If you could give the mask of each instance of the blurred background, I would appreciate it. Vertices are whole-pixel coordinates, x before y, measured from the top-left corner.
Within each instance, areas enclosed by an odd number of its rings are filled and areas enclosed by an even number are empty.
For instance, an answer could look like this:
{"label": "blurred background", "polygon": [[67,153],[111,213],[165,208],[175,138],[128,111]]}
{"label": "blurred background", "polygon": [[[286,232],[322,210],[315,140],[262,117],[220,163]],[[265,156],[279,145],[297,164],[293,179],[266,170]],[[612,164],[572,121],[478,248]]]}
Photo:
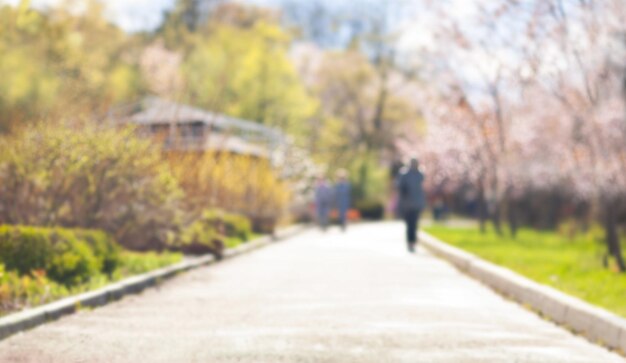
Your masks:
{"label": "blurred background", "polygon": [[[285,0],[228,1],[224,0],[39,0],[5,0],[0,2],[0,223],[8,234],[14,226],[101,230],[129,251],[219,252],[254,233],[270,233],[279,225],[311,219],[314,181],[322,175],[332,180],[338,170],[346,169],[352,186],[352,220],[394,218],[397,201],[394,180],[409,157],[417,156],[425,174],[429,208],[435,220],[473,220],[482,233],[515,239],[519,230],[548,231],[571,241],[582,238],[594,246],[587,254],[597,268],[617,272],[626,270],[620,243],[626,236],[626,6],[622,0],[472,0],[357,0],[353,1]],[[7,270],[19,269],[21,276],[50,262],[16,266],[14,254],[4,260]],[[60,272],[57,281],[76,287],[79,279],[68,283]]]}

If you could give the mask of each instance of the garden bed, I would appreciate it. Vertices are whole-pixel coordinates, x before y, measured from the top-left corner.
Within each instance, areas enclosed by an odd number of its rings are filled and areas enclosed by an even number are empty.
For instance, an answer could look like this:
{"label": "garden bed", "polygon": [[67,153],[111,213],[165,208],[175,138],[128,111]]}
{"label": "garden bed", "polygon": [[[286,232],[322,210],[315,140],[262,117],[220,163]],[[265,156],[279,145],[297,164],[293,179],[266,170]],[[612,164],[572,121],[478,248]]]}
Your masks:
{"label": "garden bed", "polygon": [[183,258],[183,254],[166,252],[160,253],[138,253],[125,251],[120,254],[119,266],[113,271],[111,276],[100,274],[95,275],[85,282],[71,286],[67,286],[50,279],[43,270],[38,271],[28,274],[21,275],[14,271],[6,271],[4,265],[0,264],[0,316],[41,305],[67,297],[94,290],[129,277],[141,274],[181,262]]}

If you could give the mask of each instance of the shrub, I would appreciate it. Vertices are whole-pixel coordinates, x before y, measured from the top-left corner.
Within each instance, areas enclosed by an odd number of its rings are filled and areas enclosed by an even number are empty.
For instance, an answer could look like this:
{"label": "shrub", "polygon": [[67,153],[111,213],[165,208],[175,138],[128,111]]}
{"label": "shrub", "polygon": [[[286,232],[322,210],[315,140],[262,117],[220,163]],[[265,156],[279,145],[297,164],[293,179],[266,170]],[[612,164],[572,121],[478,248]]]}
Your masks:
{"label": "shrub", "polygon": [[73,231],[77,236],[77,237],[86,241],[94,252],[95,256],[100,259],[101,271],[109,276],[113,273],[120,263],[120,254],[122,249],[112,237],[103,231],[93,230],[82,230],[78,229]]}
{"label": "shrub", "polygon": [[167,252],[158,254],[154,252],[144,253],[139,253],[127,251],[122,251],[117,255],[116,267],[110,277],[100,274],[94,276],[88,281],[79,285],[65,286],[49,279],[44,270],[34,270],[27,274],[22,275],[16,270],[8,271],[2,263],[0,263],[0,316],[6,313],[50,302],[59,298],[84,292],[99,288],[111,282],[130,276],[143,273],[180,262],[182,258],[181,254]]}
{"label": "shrub", "polygon": [[179,233],[173,237],[171,245],[174,250],[178,250],[188,254],[202,254],[211,253],[221,258],[225,246],[232,247],[249,240],[252,234],[252,229],[250,221],[244,216],[215,209],[203,211],[199,217],[180,229]]}
{"label": "shrub", "polygon": [[278,222],[277,217],[271,216],[260,216],[252,216],[251,219],[254,231],[258,233],[267,234],[272,234],[275,232]]}
{"label": "shrub", "polygon": [[20,309],[25,306],[29,306],[41,304],[66,294],[68,290],[62,286],[56,284],[48,279],[44,271],[40,270],[33,271],[31,275],[20,276],[16,271],[7,271],[4,265],[0,263],[0,316],[4,312]]}
{"label": "shrub", "polygon": [[199,218],[181,229],[181,230],[174,239],[171,244],[172,249],[188,254],[195,255],[205,254],[210,253],[221,259],[225,245],[223,236],[218,233],[218,230],[214,224],[203,218]]}
{"label": "shrub", "polygon": [[355,157],[351,162],[348,168],[349,172],[349,178],[352,184],[352,195],[355,201],[361,200],[364,203],[374,204],[380,202],[380,196],[388,194],[389,178],[388,169],[381,165],[376,155],[368,154],[364,154]]}
{"label": "shrub", "polygon": [[19,226],[0,226],[0,262],[4,264],[8,270],[15,270],[23,276],[37,270],[43,270],[53,280],[68,286],[80,284],[101,273],[112,273],[119,260],[119,248],[112,239],[102,232],[83,230],[73,230],[58,228],[46,228]]}
{"label": "shrub", "polygon": [[242,213],[254,220],[270,220],[275,221],[281,217],[287,209],[291,196],[289,182],[280,177],[279,172],[273,168],[269,161],[249,156],[210,152],[200,153],[191,153],[171,152],[168,156],[174,174],[179,181],[184,193],[185,209],[196,215],[200,215],[207,208],[223,208],[230,212]]}
{"label": "shrub", "polygon": [[377,200],[369,199],[361,200],[355,203],[357,209],[360,215],[363,219],[376,220],[382,220],[384,217],[384,207],[383,203]]}
{"label": "shrub", "polygon": [[0,140],[0,219],[6,223],[45,226],[65,226],[101,229],[110,234],[127,248],[139,250],[146,250],[165,246],[167,232],[171,229],[179,209],[180,190],[160,152],[150,141],[137,139],[133,128],[116,128],[87,122],[82,124],[54,123],[31,126]]}
{"label": "shrub", "polygon": [[203,213],[203,219],[216,227],[217,231],[224,236],[238,239],[241,242],[245,242],[249,240],[252,234],[252,229],[250,221],[245,216],[233,213],[229,213],[219,210],[208,210]]}
{"label": "shrub", "polygon": [[229,213],[224,215],[224,221],[226,229],[226,235],[232,235],[242,241],[240,242],[247,242],[251,238],[252,234],[252,230],[250,221],[246,217],[239,215]]}

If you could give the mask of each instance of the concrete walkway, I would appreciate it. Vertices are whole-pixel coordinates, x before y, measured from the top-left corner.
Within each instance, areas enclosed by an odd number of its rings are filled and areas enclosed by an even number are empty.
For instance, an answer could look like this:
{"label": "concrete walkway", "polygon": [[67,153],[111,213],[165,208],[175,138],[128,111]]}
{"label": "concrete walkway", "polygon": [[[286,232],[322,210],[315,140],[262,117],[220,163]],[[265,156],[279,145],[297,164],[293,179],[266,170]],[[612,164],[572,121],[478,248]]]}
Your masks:
{"label": "concrete walkway", "polygon": [[406,253],[402,238],[402,225],[395,223],[355,225],[345,235],[335,229],[325,233],[313,231],[242,257],[183,275],[167,282],[158,289],[153,289],[102,308],[77,314],[12,337],[0,343],[0,362],[316,362],[578,362],[626,362],[621,357],[571,334],[497,295],[443,262],[421,251],[416,256]]}

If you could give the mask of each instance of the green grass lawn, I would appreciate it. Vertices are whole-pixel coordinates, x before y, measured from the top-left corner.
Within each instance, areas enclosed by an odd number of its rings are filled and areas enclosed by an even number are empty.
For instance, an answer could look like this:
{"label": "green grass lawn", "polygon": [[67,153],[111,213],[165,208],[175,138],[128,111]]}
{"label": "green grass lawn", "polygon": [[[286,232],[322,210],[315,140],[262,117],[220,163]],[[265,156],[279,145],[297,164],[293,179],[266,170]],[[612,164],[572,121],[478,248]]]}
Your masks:
{"label": "green grass lawn", "polygon": [[184,256],[180,253],[166,252],[159,253],[155,252],[146,252],[142,253],[127,251],[121,253],[120,265],[113,274],[113,280],[119,280],[128,277],[152,271],[161,268],[169,266],[182,261]]}
{"label": "green grass lawn", "polygon": [[497,236],[492,230],[482,235],[477,228],[455,228],[435,225],[425,228],[427,232],[448,243],[502,266],[507,267],[531,279],[550,286],[626,317],[626,274],[619,274],[604,267],[601,261],[606,247],[589,235],[581,235],[572,239],[555,232],[539,231],[528,229],[521,229],[516,239],[512,239],[508,234],[502,237]]}

